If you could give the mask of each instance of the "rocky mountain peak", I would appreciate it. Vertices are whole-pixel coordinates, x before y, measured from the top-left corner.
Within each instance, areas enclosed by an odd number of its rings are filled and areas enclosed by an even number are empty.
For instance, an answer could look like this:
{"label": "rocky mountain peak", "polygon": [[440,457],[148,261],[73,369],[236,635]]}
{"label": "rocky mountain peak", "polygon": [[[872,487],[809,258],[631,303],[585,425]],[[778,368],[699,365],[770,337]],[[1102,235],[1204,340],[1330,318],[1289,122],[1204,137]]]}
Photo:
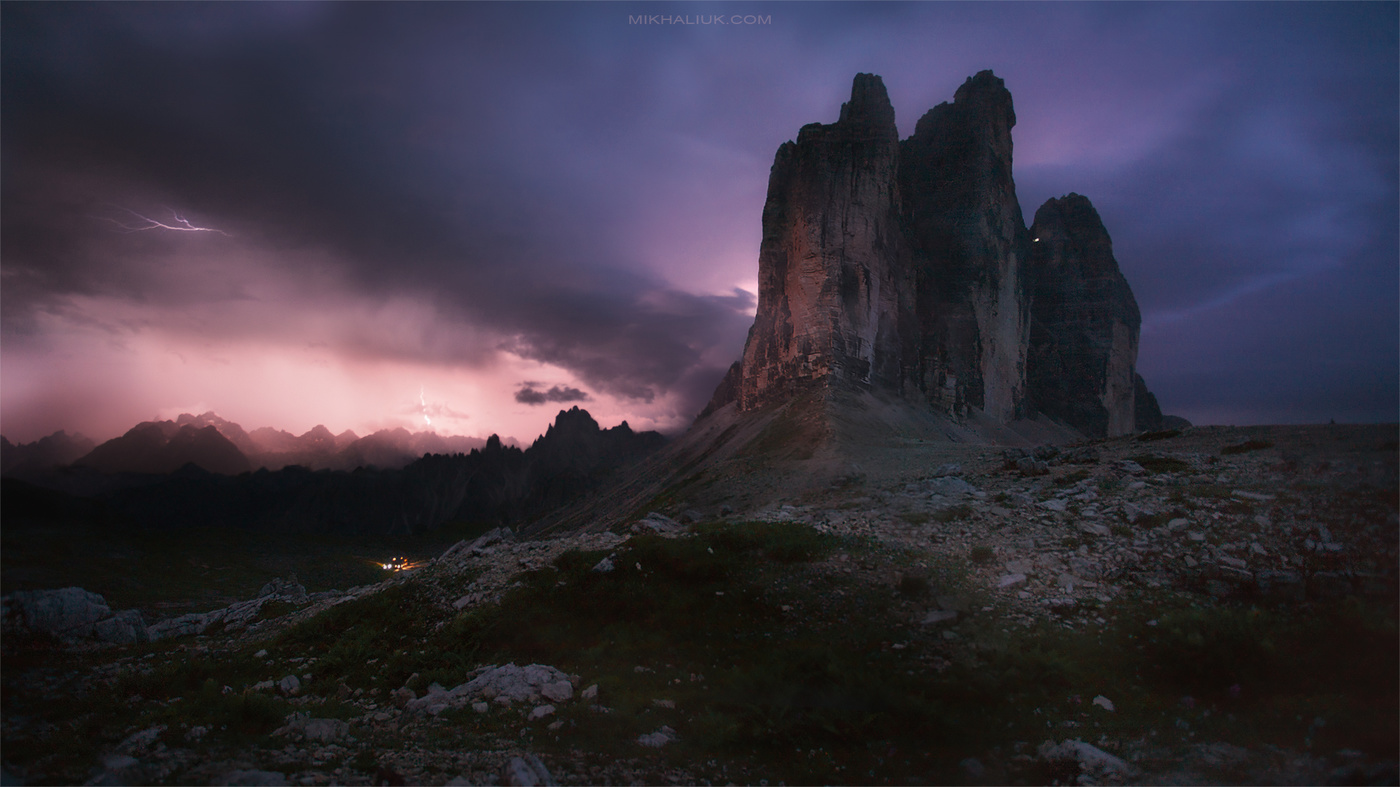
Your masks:
{"label": "rocky mountain peak", "polygon": [[881,77],[873,74],[859,73],[853,81],[851,99],[842,105],[837,127],[853,132],[864,132],[872,136],[896,138],[898,134],[895,119],[895,112]]}
{"label": "rocky mountain peak", "polygon": [[991,70],[984,70],[966,80],[955,93],[954,104],[982,117],[991,122],[1002,124],[1009,130],[1016,122],[1011,93],[1006,89],[1004,80],[995,76]]}
{"label": "rocky mountain peak", "polygon": [[589,434],[598,432],[601,428],[597,422],[587,411],[575,406],[567,410],[560,410],[556,417],[555,422],[547,430],[546,435],[555,434],[561,435],[574,434]]}
{"label": "rocky mountain peak", "polygon": [[1028,276],[1032,305],[1032,323],[1027,364],[1028,388],[1033,404],[1039,410],[1093,437],[1110,437],[1135,432],[1137,391],[1135,367],[1141,318],[1138,305],[1113,255],[1111,240],[1095,208],[1085,196],[1072,193],[1061,198],[1048,200],[1037,212],[1031,229],[1032,247]]}
{"label": "rocky mountain peak", "polygon": [[1071,192],[1063,197],[1049,199],[1036,212],[1031,230],[1037,259],[1063,262],[1068,261],[1093,267],[1083,272],[1088,275],[1111,275],[1118,272],[1117,263],[1113,256],[1111,239],[1096,209],[1087,197]]}
{"label": "rocky mountain peak", "polygon": [[[1000,425],[1035,416],[1036,408],[1091,434],[1118,433],[1132,424],[1139,315],[1135,301],[1112,256],[1111,242],[1089,200],[1073,193],[1047,204],[1034,229],[1045,241],[1037,244],[1025,224],[1012,175],[1013,102],[1003,80],[988,70],[967,78],[950,103],[939,104],[919,119],[914,136],[899,142],[888,94],[879,76],[858,73],[837,124],[811,124],[778,150],[770,175],[759,260],[759,305],[742,360],[728,371],[704,415],[736,400],[743,411],[787,401],[806,390],[872,389],[920,403],[960,421],[978,411]],[[1038,374],[1086,372],[1085,384],[1050,396],[1046,376],[1028,390],[1028,351],[1039,347]]]}
{"label": "rocky mountain peak", "polygon": [[836,124],[804,126],[796,142],[783,144],[774,159],[763,217],[763,238],[760,251],[758,311],[739,373],[740,383],[727,389],[749,408],[785,399],[802,389],[827,387],[834,382],[898,386],[904,364],[901,332],[912,327],[912,275],[900,227],[897,178],[899,146],[892,108],[880,78],[865,74],[856,76],[851,97]]}

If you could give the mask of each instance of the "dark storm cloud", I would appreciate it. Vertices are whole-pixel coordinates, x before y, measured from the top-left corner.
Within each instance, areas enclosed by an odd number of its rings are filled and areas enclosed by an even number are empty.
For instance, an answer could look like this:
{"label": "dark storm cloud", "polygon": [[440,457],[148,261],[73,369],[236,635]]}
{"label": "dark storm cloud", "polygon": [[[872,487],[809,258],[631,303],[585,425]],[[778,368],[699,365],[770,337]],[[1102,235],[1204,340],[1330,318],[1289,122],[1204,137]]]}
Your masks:
{"label": "dark storm cloud", "polygon": [[[601,185],[614,195],[626,187],[578,178],[577,151],[628,114],[615,108],[578,106],[581,96],[556,90],[563,104],[537,119],[541,91],[519,83],[560,64],[541,64],[526,46],[501,41],[502,8],[446,5],[413,10],[329,5],[309,18],[257,12],[250,20],[231,7],[6,7],[5,177],[6,324],[22,334],[31,316],[57,294],[102,292],[159,306],[186,307],[199,298],[173,282],[155,259],[190,241],[164,234],[115,238],[106,217],[115,211],[157,212],[173,204],[234,236],[227,248],[255,242],[275,250],[318,249],[332,253],[366,292],[396,291],[433,299],[446,315],[512,335],[508,349],[571,369],[596,388],[647,401],[678,384],[716,341],[737,354],[753,301],[745,296],[703,296],[677,291],[638,267],[614,264],[621,253],[610,241],[627,216],[600,216],[592,193]],[[509,30],[545,47],[565,32],[549,16],[512,9]],[[430,355],[448,363],[474,360],[475,348],[424,345],[378,347],[383,353]],[[575,110],[571,127],[556,124],[559,113]],[[705,381],[685,398],[703,404]],[[205,15],[240,19],[231,30]]]}
{"label": "dark storm cloud", "polygon": [[[668,393],[696,412],[742,346],[755,300],[740,289],[756,269],[760,214],[772,152],[807,122],[834,120],[856,70],[883,74],[903,132],[977,69],[994,68],[1017,98],[1017,180],[1027,220],[1043,199],[1077,190],[1097,205],[1145,314],[1141,365],[1168,410],[1282,394],[1264,368],[1328,369],[1330,341],[1347,345],[1352,371],[1330,375],[1346,408],[1394,418],[1394,402],[1376,411],[1373,380],[1386,390],[1395,368],[1397,78],[1393,4],[719,4],[700,11],[772,14],[772,26],[725,30],[629,27],[627,15],[658,10],[645,4],[2,4],[0,11],[3,275],[0,318],[7,344],[40,336],[54,315],[98,321],[115,337],[131,322],[177,318],[185,331],[231,334],[286,330],[282,321],[220,306],[259,300],[272,285],[344,314],[352,303],[398,303],[398,330],[349,318],[339,348],[366,357],[410,358],[485,368],[500,349],[566,369],[594,392],[646,403]],[[126,209],[153,215],[169,208],[229,236],[122,232],[101,218]],[[83,314],[72,298],[98,295],[147,308],[150,317]],[[1323,418],[1314,394],[1299,390],[1285,409]],[[1270,309],[1291,309],[1285,340]],[[698,8],[668,3],[666,14]]]}
{"label": "dark storm cloud", "polygon": [[[1055,167],[1019,171],[1023,193],[1076,190],[1094,199],[1114,240],[1115,252],[1144,312],[1140,368],[1167,408],[1207,422],[1290,422],[1326,420],[1394,420],[1396,412],[1398,267],[1397,118],[1399,111],[1394,8],[1364,4],[1333,7],[1289,3],[1281,6],[1217,6],[1214,22],[1195,37],[1220,41],[1219,80],[1173,134],[1145,158],[1103,169]],[[1158,29],[1165,40],[1178,36],[1169,25]]]}
{"label": "dark storm cloud", "polygon": [[589,401],[590,397],[585,392],[573,387],[556,385],[544,391],[537,390],[539,383],[527,382],[514,394],[515,401],[523,404],[534,405],[542,405],[549,402],[562,403],[584,401]]}

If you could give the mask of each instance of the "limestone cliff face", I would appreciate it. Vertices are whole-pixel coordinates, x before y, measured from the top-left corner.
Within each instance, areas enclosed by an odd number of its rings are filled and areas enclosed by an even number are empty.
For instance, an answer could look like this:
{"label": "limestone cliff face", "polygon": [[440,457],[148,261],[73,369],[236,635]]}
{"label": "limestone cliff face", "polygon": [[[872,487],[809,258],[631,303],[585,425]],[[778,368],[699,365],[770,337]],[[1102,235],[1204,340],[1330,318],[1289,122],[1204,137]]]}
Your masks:
{"label": "limestone cliff face", "polygon": [[[1154,395],[1150,392],[1141,376],[1135,374],[1135,429],[1140,432],[1160,430],[1165,428],[1165,418]],[[1177,418],[1178,422],[1185,420]]]}
{"label": "limestone cliff face", "polygon": [[1036,213],[1030,232],[1033,239],[1028,278],[1032,299],[1030,342],[1026,383],[1035,408],[1094,437],[1117,436],[1136,431],[1136,393],[1135,368],[1141,319],[1138,305],[1114,258],[1111,240],[1096,210],[1086,197],[1072,193],[1062,198],[1048,200]]}
{"label": "limestone cliff face", "polygon": [[909,255],[900,223],[897,175],[899,144],[894,112],[879,76],[860,74],[836,124],[804,126],[796,142],[781,145],[773,165],[763,217],[758,310],[743,356],[738,398],[744,409],[786,399],[803,388],[840,382],[897,387],[903,376],[903,353],[910,344],[900,332],[913,329],[913,307]]}
{"label": "limestone cliff face", "polygon": [[1012,130],[1016,120],[1010,92],[989,70],[967,79],[950,103],[940,104],[918,120],[914,135],[900,143],[892,107],[880,77],[859,73],[837,123],[805,125],[796,140],[780,146],[771,171],[760,248],[758,311],[742,357],[728,372],[702,416],[735,400],[743,411],[784,401],[808,389],[869,388],[924,403],[959,420],[976,410],[1002,424],[1042,412],[1091,436],[1118,435],[1152,421],[1146,388],[1135,372],[1140,317],[1135,300],[1113,257],[1110,238],[1088,199],[1074,195],[1048,202],[1027,231],[1012,179]]}
{"label": "limestone cliff face", "polygon": [[904,213],[916,260],[921,342],[917,383],[936,407],[961,415],[970,404],[1003,423],[1023,414],[1028,301],[1021,270],[1027,259],[1029,240],[1013,183],[1011,129],[1016,122],[1011,97],[1002,80],[986,70],[967,80],[956,92],[954,102],[939,105],[920,118],[913,136],[901,145],[901,179]]}

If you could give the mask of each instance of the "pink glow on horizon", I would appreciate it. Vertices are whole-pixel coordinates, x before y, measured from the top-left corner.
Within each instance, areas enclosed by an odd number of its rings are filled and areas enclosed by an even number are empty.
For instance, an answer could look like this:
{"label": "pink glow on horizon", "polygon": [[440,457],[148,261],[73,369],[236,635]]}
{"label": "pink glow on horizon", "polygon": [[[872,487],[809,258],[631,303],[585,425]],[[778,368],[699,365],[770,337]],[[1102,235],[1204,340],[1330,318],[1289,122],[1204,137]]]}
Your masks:
{"label": "pink glow on horizon", "polygon": [[[688,422],[665,397],[640,405],[591,392],[591,401],[530,406],[514,401],[514,392],[522,379],[541,381],[545,386],[579,384],[559,369],[503,353],[490,369],[462,369],[415,362],[338,357],[321,350],[248,342],[211,345],[158,334],[141,334],[125,338],[122,348],[97,349],[76,340],[54,353],[6,350],[3,360],[3,414],[0,419],[5,436],[13,442],[28,442],[63,428],[101,441],[119,435],[139,422],[211,410],[249,430],[265,426],[300,434],[321,423],[336,434],[350,428],[362,436],[381,429],[424,430],[420,389],[437,433],[483,437],[493,434],[526,445],[547,428],[558,411],[576,404],[590,411],[604,428],[627,419],[635,429],[672,429]],[[87,406],[94,400],[106,403],[96,411]]]}
{"label": "pink glow on horizon", "polygon": [[[111,295],[71,295],[35,313],[31,336],[8,341],[0,361],[0,431],[13,442],[29,442],[62,429],[102,441],[119,435],[141,421],[211,411],[250,430],[266,426],[301,434],[320,423],[336,434],[350,428],[361,436],[383,428],[424,431],[423,414],[432,417],[431,431],[485,438],[492,433],[527,444],[546,429],[560,408],[582,405],[606,428],[626,419],[635,429],[673,429],[686,425],[694,413],[679,413],[675,399],[662,395],[647,404],[600,394],[558,367],[526,359],[500,348],[512,346],[511,338],[440,311],[429,296],[396,295],[377,299],[344,286],[312,257],[292,266],[271,256],[245,253],[182,260],[162,267],[161,302]],[[515,401],[514,394],[524,380],[583,389],[591,398],[587,401],[531,406]]]}

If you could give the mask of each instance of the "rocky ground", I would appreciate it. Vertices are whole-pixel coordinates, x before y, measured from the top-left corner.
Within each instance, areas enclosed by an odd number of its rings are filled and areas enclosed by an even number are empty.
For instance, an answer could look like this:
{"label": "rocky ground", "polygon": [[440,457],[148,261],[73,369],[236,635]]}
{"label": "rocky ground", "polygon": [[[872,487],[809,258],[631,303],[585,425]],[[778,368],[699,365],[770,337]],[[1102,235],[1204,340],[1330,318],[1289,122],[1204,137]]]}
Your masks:
{"label": "rocky ground", "polygon": [[961,460],[905,473],[906,483],[874,488],[859,474],[851,486],[811,495],[809,501],[769,505],[751,514],[755,520],[804,522],[824,532],[864,536],[908,550],[968,556],[977,565],[974,575],[1025,624],[1050,612],[1070,627],[1092,621],[1094,603],[1107,604],[1130,587],[1190,589],[1218,598],[1261,597],[1283,601],[1361,595],[1391,599],[1395,594],[1397,519],[1393,503],[1397,460],[1384,431],[1368,428],[1271,427],[1250,429],[1223,427],[1158,433],[1064,449],[966,449]]}
{"label": "rocky ground", "polygon": [[691,511],[684,499],[619,530],[524,542],[498,530],[375,586],[299,596],[285,585],[236,624],[146,643],[106,646],[9,635],[5,639],[3,752],[5,783],[357,784],[572,783],[1396,783],[1397,434],[1393,427],[1191,428],[1061,448],[1011,449],[930,444],[859,456],[837,483],[743,511],[722,504]]}

